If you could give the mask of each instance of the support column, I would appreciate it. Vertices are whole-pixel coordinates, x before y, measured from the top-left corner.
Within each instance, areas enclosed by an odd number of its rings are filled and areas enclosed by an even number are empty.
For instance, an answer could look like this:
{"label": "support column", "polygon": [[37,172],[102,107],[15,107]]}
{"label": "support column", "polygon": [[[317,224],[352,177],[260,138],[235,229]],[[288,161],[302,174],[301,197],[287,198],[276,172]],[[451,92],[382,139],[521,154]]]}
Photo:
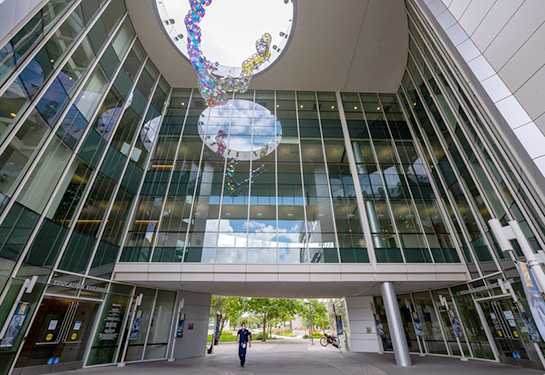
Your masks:
{"label": "support column", "polygon": [[381,286],[382,295],[387,317],[396,363],[399,366],[405,367],[412,366],[412,364],[406,339],[402,322],[399,308],[394,287],[391,282],[384,282]]}

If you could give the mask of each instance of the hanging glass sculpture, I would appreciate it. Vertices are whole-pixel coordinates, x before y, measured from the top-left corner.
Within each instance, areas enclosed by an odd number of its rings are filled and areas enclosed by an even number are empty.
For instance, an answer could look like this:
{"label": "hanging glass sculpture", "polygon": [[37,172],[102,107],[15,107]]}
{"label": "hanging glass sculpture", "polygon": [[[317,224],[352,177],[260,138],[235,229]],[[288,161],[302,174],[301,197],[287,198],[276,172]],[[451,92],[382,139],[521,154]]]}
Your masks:
{"label": "hanging glass sculpture", "polygon": [[196,71],[198,80],[198,85],[201,95],[209,107],[225,104],[229,99],[227,92],[237,92],[244,93],[248,88],[255,69],[270,59],[271,34],[267,33],[263,34],[256,42],[256,53],[247,59],[242,64],[242,74],[238,77],[219,77],[213,74],[218,62],[214,64],[203,55],[201,47],[201,31],[199,24],[205,14],[205,7],[210,5],[213,0],[189,0],[191,8],[184,20],[188,34],[187,39],[187,47],[190,60]]}

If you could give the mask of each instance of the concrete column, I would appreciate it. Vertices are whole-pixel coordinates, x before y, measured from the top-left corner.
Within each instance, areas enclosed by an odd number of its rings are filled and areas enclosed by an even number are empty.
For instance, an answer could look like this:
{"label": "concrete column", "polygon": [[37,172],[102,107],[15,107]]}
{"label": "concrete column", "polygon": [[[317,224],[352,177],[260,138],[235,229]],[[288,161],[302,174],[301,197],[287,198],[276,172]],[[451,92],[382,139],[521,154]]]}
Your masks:
{"label": "concrete column", "polygon": [[389,329],[393,346],[396,363],[399,366],[405,367],[412,366],[412,364],[406,339],[399,308],[397,301],[396,294],[393,284],[390,282],[384,282],[381,286],[383,300],[385,307]]}
{"label": "concrete column", "polygon": [[[207,336],[211,303],[211,294],[190,292],[186,291],[179,291],[176,303],[178,307],[181,300],[184,299],[183,308],[179,311],[186,313],[183,334],[183,338],[175,338],[175,345],[172,354],[172,358],[176,359],[180,359],[205,356],[207,345]],[[177,327],[177,319],[175,319],[173,330]],[[193,325],[191,330],[188,326]]]}

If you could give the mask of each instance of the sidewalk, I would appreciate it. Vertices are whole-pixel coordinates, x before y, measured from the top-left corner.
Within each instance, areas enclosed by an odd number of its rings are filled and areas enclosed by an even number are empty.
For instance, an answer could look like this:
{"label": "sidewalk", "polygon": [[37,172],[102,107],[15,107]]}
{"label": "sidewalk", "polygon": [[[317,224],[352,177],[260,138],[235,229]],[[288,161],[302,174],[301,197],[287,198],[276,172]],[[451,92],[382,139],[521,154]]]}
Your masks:
{"label": "sidewalk", "polygon": [[540,371],[505,365],[487,361],[471,360],[466,363],[454,358],[431,356],[422,357],[412,356],[413,366],[406,368],[396,366],[393,354],[370,354],[338,352],[336,348],[330,346],[323,348],[315,339],[315,345],[311,345],[310,340],[292,339],[268,341],[264,343],[254,341],[248,351],[246,366],[240,369],[238,359],[236,342],[223,342],[215,347],[215,357],[210,356],[180,360],[173,362],[161,361],[130,364],[123,368],[111,367],[92,368],[62,373],[68,375],[212,375],[256,374],[255,375],[359,375],[461,375],[543,375],[545,371]]}

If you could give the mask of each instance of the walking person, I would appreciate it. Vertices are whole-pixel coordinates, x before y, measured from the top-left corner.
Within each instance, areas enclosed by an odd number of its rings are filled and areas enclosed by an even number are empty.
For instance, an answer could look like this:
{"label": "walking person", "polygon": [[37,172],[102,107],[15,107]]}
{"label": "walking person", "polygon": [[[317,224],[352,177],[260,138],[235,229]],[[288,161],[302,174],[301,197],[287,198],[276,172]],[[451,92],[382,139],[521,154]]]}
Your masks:
{"label": "walking person", "polygon": [[251,347],[251,333],[250,331],[246,329],[245,323],[243,322],[241,326],[241,328],[237,333],[237,341],[239,345],[239,349],[238,352],[240,360],[240,364],[243,368],[245,363],[246,357],[246,352],[248,347]]}

